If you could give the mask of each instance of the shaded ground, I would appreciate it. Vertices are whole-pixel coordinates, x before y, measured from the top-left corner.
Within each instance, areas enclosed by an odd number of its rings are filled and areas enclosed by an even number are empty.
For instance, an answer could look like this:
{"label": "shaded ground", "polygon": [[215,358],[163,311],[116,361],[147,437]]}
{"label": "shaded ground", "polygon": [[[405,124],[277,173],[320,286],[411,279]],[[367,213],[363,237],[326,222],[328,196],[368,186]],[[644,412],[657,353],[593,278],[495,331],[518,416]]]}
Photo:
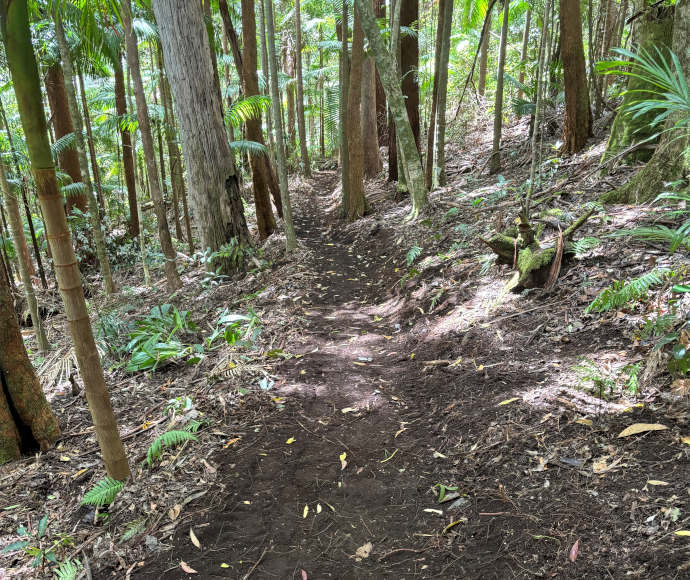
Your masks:
{"label": "shaded ground", "polygon": [[[679,440],[679,430],[687,429],[685,413],[665,413],[668,430],[622,440],[616,435],[633,422],[658,422],[656,408],[643,406],[612,416],[598,399],[553,383],[555,368],[597,342],[610,349],[625,348],[620,333],[591,325],[564,342],[534,335],[555,316],[568,315],[555,296],[543,296],[497,322],[454,329],[434,329],[434,319],[397,309],[395,262],[386,252],[394,248],[393,232],[379,222],[355,240],[334,218],[318,209],[328,205],[318,195],[333,190],[334,173],[318,175],[310,196],[301,199],[297,234],[312,251],[308,268],[317,273],[319,284],[299,300],[300,340],[283,347],[299,356],[277,368],[277,395],[286,399],[283,410],[264,410],[236,444],[212,456],[218,471],[215,485],[203,499],[190,504],[170,544],[175,546],[134,574],[138,578],[186,578],[180,560],[204,578],[402,578],[612,577],[671,578],[688,574],[687,541],[672,534],[688,518],[687,455]],[[439,483],[449,487],[450,501],[439,502]],[[568,557],[577,541],[579,550],[574,563]],[[202,548],[189,540],[191,527]]]}

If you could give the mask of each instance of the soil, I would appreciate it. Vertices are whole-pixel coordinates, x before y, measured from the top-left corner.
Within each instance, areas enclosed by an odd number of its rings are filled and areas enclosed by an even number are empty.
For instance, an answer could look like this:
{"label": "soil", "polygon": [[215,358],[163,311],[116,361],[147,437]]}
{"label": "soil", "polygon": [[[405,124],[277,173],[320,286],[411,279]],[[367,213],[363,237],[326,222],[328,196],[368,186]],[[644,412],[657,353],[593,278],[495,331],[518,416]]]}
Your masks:
{"label": "soil", "polygon": [[[666,412],[662,422],[670,429],[624,439],[616,437],[629,424],[659,422],[655,404],[634,407],[616,415],[599,399],[553,384],[554,371],[592,346],[625,350],[625,338],[614,329],[590,325],[567,341],[533,340],[556,315],[568,317],[570,306],[559,305],[558,296],[534,295],[500,321],[463,328],[434,328],[434,319],[394,307],[401,299],[392,255],[395,232],[381,221],[358,236],[325,209],[338,176],[322,171],[299,203],[297,234],[310,252],[307,267],[319,281],[298,302],[299,340],[284,347],[296,356],[275,368],[276,386],[272,394],[285,400],[283,408],[263,411],[236,444],[212,455],[218,477],[207,495],[189,505],[166,551],[133,573],[134,578],[190,578],[190,567],[201,578],[575,578],[680,578],[689,573],[688,542],[672,533],[688,515],[688,462],[677,433],[688,426],[686,412]],[[190,529],[198,540],[199,548],[190,540]]]}

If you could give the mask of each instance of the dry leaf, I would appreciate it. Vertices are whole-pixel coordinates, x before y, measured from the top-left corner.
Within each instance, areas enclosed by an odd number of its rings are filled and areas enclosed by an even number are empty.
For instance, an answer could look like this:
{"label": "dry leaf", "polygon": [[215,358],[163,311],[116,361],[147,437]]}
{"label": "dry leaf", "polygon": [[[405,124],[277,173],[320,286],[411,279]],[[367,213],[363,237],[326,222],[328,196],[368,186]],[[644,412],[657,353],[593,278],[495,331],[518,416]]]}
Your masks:
{"label": "dry leaf", "polygon": [[293,437],[290,437],[290,438],[286,440],[286,444],[290,445],[291,444],[295,442],[297,440]]}
{"label": "dry leaf", "polygon": [[676,379],[671,386],[671,390],[675,396],[682,397],[690,396],[690,379]]}
{"label": "dry leaf", "polygon": [[636,423],[623,430],[618,436],[620,438],[645,432],[651,431],[664,430],[668,429],[666,425],[658,424]]}
{"label": "dry leaf", "polygon": [[373,543],[369,542],[357,548],[355,555],[355,560],[359,562],[363,559],[368,558],[373,548]]}
{"label": "dry leaf", "polygon": [[669,483],[664,481],[656,480],[649,480],[648,479],[647,484],[655,486],[665,486],[669,485]]}
{"label": "dry leaf", "polygon": [[574,421],[578,424],[584,425],[587,426],[592,426],[593,424],[592,420],[590,419],[581,418]]}
{"label": "dry leaf", "polygon": [[197,574],[198,572],[189,566],[186,562],[182,561],[180,562],[180,566],[186,574]]}
{"label": "dry leaf", "polygon": [[307,572],[305,570],[301,569],[301,574],[302,580],[308,580]]}
{"label": "dry leaf", "polygon": [[342,452],[339,457],[341,465],[341,470],[344,470],[348,464],[348,463],[346,460],[347,453],[346,452]]}
{"label": "dry leaf", "polygon": [[501,406],[509,404],[518,400],[520,400],[516,397],[514,397],[500,402],[497,406]]}
{"label": "dry leaf", "polygon": [[189,533],[190,538],[192,542],[197,548],[201,549],[201,545],[198,539],[193,530],[193,528],[190,528]]}
{"label": "dry leaf", "polygon": [[230,566],[229,564],[225,563],[221,563],[220,566],[222,568],[229,568]]}
{"label": "dry leaf", "polygon": [[348,407],[341,409],[341,413],[344,414],[350,413],[352,412],[356,412],[359,410],[356,408],[351,407]]}
{"label": "dry leaf", "polygon": [[183,507],[179,504],[177,504],[168,510],[168,514],[170,518],[172,521],[176,520],[179,515],[181,511],[181,507]]}
{"label": "dry leaf", "polygon": [[309,506],[307,505],[305,505],[303,512],[303,518],[304,520],[307,516],[309,512]]}
{"label": "dry leaf", "polygon": [[686,444],[690,445],[690,436],[686,436],[681,439],[681,442]]}
{"label": "dry leaf", "polygon": [[578,556],[579,552],[579,544],[580,540],[578,539],[574,544],[570,550],[569,555],[569,560],[574,563]]}
{"label": "dry leaf", "polygon": [[679,536],[690,536],[690,530],[679,530],[673,533],[676,535]]}

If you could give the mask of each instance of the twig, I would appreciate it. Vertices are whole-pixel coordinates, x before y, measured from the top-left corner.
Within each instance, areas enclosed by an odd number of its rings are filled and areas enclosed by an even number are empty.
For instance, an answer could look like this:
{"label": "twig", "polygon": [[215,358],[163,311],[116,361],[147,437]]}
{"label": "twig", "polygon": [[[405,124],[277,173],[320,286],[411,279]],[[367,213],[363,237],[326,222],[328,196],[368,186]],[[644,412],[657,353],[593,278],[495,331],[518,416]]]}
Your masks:
{"label": "twig", "polygon": [[248,572],[243,578],[243,580],[247,580],[253,572],[256,569],[263,559],[268,550],[267,548],[264,548],[263,552],[259,558]]}
{"label": "twig", "polygon": [[381,556],[378,560],[379,562],[397,553],[423,553],[429,549],[429,548],[418,549],[401,548],[395,549]]}

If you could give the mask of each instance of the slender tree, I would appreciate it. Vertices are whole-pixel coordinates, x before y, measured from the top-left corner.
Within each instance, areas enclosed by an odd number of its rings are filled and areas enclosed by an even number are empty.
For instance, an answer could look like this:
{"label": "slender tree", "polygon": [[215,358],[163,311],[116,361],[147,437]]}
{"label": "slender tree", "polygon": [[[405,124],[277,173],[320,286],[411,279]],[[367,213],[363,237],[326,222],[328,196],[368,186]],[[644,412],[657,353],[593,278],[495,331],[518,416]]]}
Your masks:
{"label": "slender tree", "polygon": [[[486,22],[483,31],[480,48],[479,66],[478,85],[477,90],[479,94],[483,96],[486,90],[486,82],[491,34],[491,12],[490,10],[486,16]],[[493,3],[490,7],[493,8]]]}
{"label": "slender tree", "polygon": [[363,216],[366,210],[366,201],[364,193],[364,153],[362,141],[361,109],[362,79],[364,52],[364,34],[361,26],[359,12],[355,6],[353,25],[352,48],[348,93],[348,107],[347,133],[349,162],[349,186],[347,200],[344,207],[346,216],[351,222]]}
{"label": "slender tree", "polygon": [[373,57],[367,51],[362,65],[361,110],[361,120],[362,142],[364,162],[364,176],[372,179],[381,171],[382,167],[379,151],[377,120],[376,69]]}
{"label": "slender tree", "polygon": [[431,189],[432,185],[436,130],[436,120],[438,105],[438,87],[440,75],[440,57],[442,50],[445,6],[448,0],[439,0],[434,61],[434,70],[431,107],[427,141],[427,147],[425,165],[425,177],[427,189]]}
{"label": "slender tree", "polygon": [[341,169],[341,195],[344,216],[348,213],[347,205],[350,193],[349,151],[348,142],[348,102],[350,75],[350,63],[348,47],[348,5],[347,0],[343,0],[339,29],[340,33],[341,48],[339,61],[340,71],[339,134]]}
{"label": "slender tree", "polygon": [[[33,52],[26,0],[0,0],[0,25],[5,46],[5,53],[13,83],[38,193],[45,220],[58,283],[63,301],[76,356],[95,430],[108,474],[117,480],[126,480],[131,474],[110,401],[89,318],[78,268],[59,191],[49,143],[39,81],[38,70]],[[0,347],[0,356],[6,351]]]}
{"label": "slender tree", "polygon": [[[453,0],[448,0],[444,7],[441,51],[439,56],[440,64],[438,87],[438,111],[436,123],[436,132],[434,164],[434,184],[441,186],[446,186],[445,153],[446,110],[449,61],[453,11]],[[438,18],[441,19],[441,13]]]}
{"label": "slender tree", "polygon": [[127,62],[133,82],[137,113],[145,160],[154,207],[157,219],[158,233],[165,261],[166,280],[169,290],[173,291],[181,287],[181,283],[176,266],[176,254],[169,231],[167,220],[165,204],[160,188],[152,131],[140,68],[137,41],[132,25],[132,20],[130,0],[121,0],[121,16],[125,33]]}
{"label": "slender tree", "polygon": [[297,91],[297,119],[300,144],[300,154],[302,171],[306,177],[311,177],[311,173],[305,124],[304,97],[304,93],[302,67],[302,36],[301,13],[301,0],[295,0],[295,56],[296,70],[295,68]]}
{"label": "slender tree", "polygon": [[297,245],[292,216],[292,212],[287,181],[287,169],[282,122],[282,115],[280,109],[280,103],[278,81],[278,66],[275,45],[275,31],[273,9],[273,0],[263,0],[265,23],[265,30],[267,49],[266,51],[269,69],[272,107],[276,131],[276,150],[278,162],[278,173],[284,217],[286,237],[286,250],[289,252],[295,249]]}
{"label": "slender tree", "polygon": [[[249,245],[249,237],[234,163],[225,132],[220,106],[217,101],[221,97],[214,89],[214,74],[208,46],[209,41],[201,7],[196,3],[183,0],[154,0],[153,5],[159,29],[167,75],[180,122],[183,151],[188,171],[191,196],[203,248],[218,252],[233,239],[239,248]],[[227,274],[237,268],[237,263],[232,257],[220,256],[211,262]],[[189,79],[193,73],[195,81],[190,84]]]}
{"label": "slender tree", "polygon": [[[420,150],[421,142],[419,104],[420,100],[418,69],[419,65],[419,43],[418,34],[406,34],[400,36],[400,69],[402,77],[402,90],[405,97],[405,102],[408,116],[418,150]],[[400,4],[400,26],[416,29],[419,19],[419,0],[398,0]]]}
{"label": "slender tree", "polygon": [[[529,45],[529,41],[532,11],[529,8],[526,13],[521,53],[520,66],[519,78],[518,78],[520,85],[523,85],[525,81],[525,77],[527,62],[527,57]],[[518,94],[518,98],[524,98],[523,91],[519,89]]]}
{"label": "slender tree", "polygon": [[492,153],[489,165],[490,172],[495,173],[499,171],[501,166],[500,144],[501,140],[503,119],[504,74],[506,54],[509,14],[509,0],[504,0],[504,8],[499,53],[494,113],[493,136],[493,142]]}

